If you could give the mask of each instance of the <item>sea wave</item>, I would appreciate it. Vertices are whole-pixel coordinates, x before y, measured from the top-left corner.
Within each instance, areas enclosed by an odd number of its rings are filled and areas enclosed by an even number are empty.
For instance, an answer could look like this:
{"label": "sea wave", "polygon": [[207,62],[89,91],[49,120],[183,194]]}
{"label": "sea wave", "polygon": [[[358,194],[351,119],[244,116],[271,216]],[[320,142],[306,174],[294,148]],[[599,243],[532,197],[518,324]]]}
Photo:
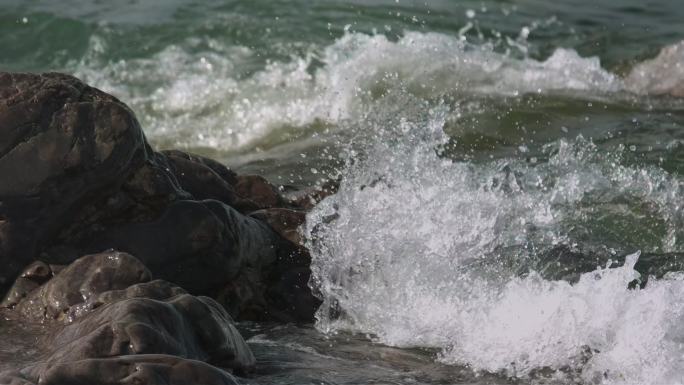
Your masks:
{"label": "sea wave", "polygon": [[[621,261],[620,255],[636,251],[627,244],[647,245],[662,252],[681,249],[683,217],[677,201],[682,192],[683,180],[655,166],[623,166],[620,151],[613,153],[601,150],[588,139],[560,140],[545,146],[546,159],[496,159],[480,162],[457,162],[440,155],[449,138],[442,131],[449,112],[445,106],[431,106],[400,90],[386,102],[380,117],[368,116],[366,130],[375,132],[363,155],[350,158],[337,194],[324,200],[308,216],[305,232],[312,255],[312,285],[325,302],[318,312],[318,328],[323,331],[351,330],[374,335],[382,344],[440,348],[440,361],[520,378],[564,378],[574,381],[625,384],[679,383],[684,372],[682,318],[684,283],[674,271],[659,280],[651,279],[642,289],[629,284],[640,276],[634,267],[640,253],[636,252]],[[603,255],[574,282],[556,279],[543,273],[545,253],[561,246]]]}
{"label": "sea wave", "polygon": [[[618,91],[624,88],[621,79],[602,68],[598,57],[581,58],[575,50],[557,48],[547,60],[540,61],[498,52],[491,46],[470,44],[461,37],[435,33],[407,32],[396,41],[381,35],[349,32],[326,47],[311,45],[303,55],[294,55],[289,59],[258,64],[258,53],[247,47],[227,44],[211,39],[192,38],[180,45],[171,45],[151,56],[111,62],[104,59],[108,48],[105,39],[94,34],[86,54],[80,61],[72,63],[72,72],[86,81],[128,101],[141,119],[152,139],[157,142],[169,142],[176,146],[239,149],[273,139],[274,131],[284,126],[305,126],[318,121],[333,125],[362,119],[368,111],[374,109],[379,95],[396,86],[424,99],[435,100],[446,97],[466,98],[476,95],[514,96],[530,93],[556,93],[587,97],[593,94]],[[256,66],[254,71],[244,70]]]}

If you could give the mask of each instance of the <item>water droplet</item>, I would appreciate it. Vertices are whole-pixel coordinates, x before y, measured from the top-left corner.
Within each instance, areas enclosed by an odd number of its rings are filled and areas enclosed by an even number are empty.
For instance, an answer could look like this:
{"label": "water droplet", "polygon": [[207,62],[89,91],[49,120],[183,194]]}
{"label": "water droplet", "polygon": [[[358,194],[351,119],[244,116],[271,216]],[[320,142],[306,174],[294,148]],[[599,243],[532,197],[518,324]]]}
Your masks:
{"label": "water droplet", "polygon": [[523,39],[527,39],[530,33],[531,32],[529,27],[523,27],[521,30],[520,34],[520,38]]}

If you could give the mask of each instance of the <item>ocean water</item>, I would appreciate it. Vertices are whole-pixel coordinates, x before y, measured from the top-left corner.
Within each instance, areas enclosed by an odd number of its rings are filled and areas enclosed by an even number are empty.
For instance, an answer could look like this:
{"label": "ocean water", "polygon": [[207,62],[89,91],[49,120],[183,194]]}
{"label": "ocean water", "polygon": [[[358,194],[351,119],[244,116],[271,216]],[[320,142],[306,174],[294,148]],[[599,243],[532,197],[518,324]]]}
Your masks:
{"label": "ocean water", "polygon": [[324,299],[315,325],[241,325],[261,365],[256,375],[241,381],[251,384],[684,384],[684,216],[681,198],[684,187],[684,100],[670,95],[684,89],[684,9],[678,0],[452,1],[280,1],[0,0],[0,68],[8,71],[65,71],[121,98],[134,109],[151,142],[159,148],[180,148],[214,157],[241,172],[262,174],[278,185],[310,186],[328,179],[340,180],[340,191],[317,205],[302,229],[313,256],[311,287]]}

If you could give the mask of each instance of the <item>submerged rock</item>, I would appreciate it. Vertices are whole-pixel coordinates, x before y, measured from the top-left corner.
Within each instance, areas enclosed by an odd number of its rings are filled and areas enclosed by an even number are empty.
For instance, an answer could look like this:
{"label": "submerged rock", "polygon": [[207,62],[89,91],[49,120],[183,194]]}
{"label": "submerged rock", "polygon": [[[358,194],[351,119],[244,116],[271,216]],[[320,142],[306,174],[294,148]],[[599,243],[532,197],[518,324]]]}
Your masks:
{"label": "submerged rock", "polygon": [[[191,293],[211,295],[249,303],[224,303],[236,316],[253,318],[308,321],[313,319],[313,310],[303,310],[298,304],[304,302],[317,303],[308,288],[308,259],[299,243],[296,228],[300,220],[285,224],[269,215],[246,215],[256,210],[297,209],[296,204],[283,198],[275,187],[259,176],[241,176],[216,161],[175,150],[156,153],[148,144],[135,116],[122,101],[66,75],[51,73],[41,75],[0,73],[0,181],[0,215],[0,294],[4,293],[26,265],[38,259],[47,265],[67,265],[79,256],[113,249],[135,255],[149,270],[148,274],[178,284]],[[24,277],[16,282],[2,306],[15,307],[41,280]],[[250,295],[224,295],[233,289]],[[295,296],[297,304],[282,303]],[[278,295],[272,295],[272,286],[277,287]],[[240,315],[238,309],[252,309]],[[54,289],[57,294],[65,288]]]}

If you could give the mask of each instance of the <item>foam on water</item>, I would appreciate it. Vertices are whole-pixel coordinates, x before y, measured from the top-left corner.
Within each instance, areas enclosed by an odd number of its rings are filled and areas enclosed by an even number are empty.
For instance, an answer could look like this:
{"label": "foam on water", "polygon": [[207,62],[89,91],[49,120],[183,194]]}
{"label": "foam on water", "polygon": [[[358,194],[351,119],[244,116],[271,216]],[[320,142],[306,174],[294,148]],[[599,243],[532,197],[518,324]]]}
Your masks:
{"label": "foam on water", "polygon": [[575,51],[559,48],[547,60],[519,59],[495,51],[488,45],[477,46],[467,43],[460,37],[434,33],[407,32],[396,42],[383,36],[349,32],[327,47],[310,46],[307,54],[284,61],[272,61],[245,75],[244,68],[259,61],[256,54],[247,47],[228,45],[212,39],[191,38],[179,45],[171,45],[149,58],[105,62],[102,58],[107,50],[106,40],[95,35],[91,40],[90,49],[81,61],[72,65],[75,74],[92,84],[117,95],[132,105],[152,138],[176,145],[236,149],[264,138],[281,126],[303,126],[318,120],[333,124],[362,117],[364,111],[372,107],[374,98],[385,89],[401,84],[411,93],[429,98],[437,98],[447,95],[468,95],[477,94],[513,96],[528,93],[581,91],[586,93],[611,92],[622,88],[620,80],[601,68],[598,58],[581,58]]}
{"label": "foam on water", "polygon": [[625,79],[626,86],[631,92],[639,93],[661,95],[671,95],[679,97],[684,97],[684,41],[663,48],[657,57],[646,61],[635,66]]}
{"label": "foam on water", "polygon": [[[634,267],[639,253],[629,256],[622,267],[604,266],[582,275],[578,283],[547,280],[537,273],[520,274],[521,268],[542,257],[543,251],[556,244],[598,243],[605,239],[578,239],[577,234],[599,233],[603,224],[593,222],[596,217],[631,218],[636,227],[649,216],[663,223],[658,242],[662,251],[678,247],[682,214],[677,201],[683,182],[659,169],[620,166],[619,155],[601,152],[588,139],[562,140],[547,147],[550,160],[542,162],[508,159],[479,163],[452,162],[438,155],[446,139],[442,131],[447,113],[442,107],[432,107],[400,92],[379,118],[369,115],[366,129],[377,133],[364,156],[351,159],[338,193],[322,202],[309,214],[305,231],[313,257],[313,284],[325,301],[318,313],[318,328],[327,332],[344,329],[370,333],[383,343],[398,346],[424,346],[441,348],[441,361],[517,377],[544,377],[539,370],[550,367],[553,377],[590,382],[643,384],[681,383],[684,375],[684,329],[684,283],[674,277],[650,281],[644,289],[628,289],[628,284],[639,276]],[[628,207],[618,208],[621,201],[649,208],[650,212],[634,216]],[[598,209],[602,203],[610,206],[611,215]],[[589,206],[595,208],[586,215],[577,215]]]}

